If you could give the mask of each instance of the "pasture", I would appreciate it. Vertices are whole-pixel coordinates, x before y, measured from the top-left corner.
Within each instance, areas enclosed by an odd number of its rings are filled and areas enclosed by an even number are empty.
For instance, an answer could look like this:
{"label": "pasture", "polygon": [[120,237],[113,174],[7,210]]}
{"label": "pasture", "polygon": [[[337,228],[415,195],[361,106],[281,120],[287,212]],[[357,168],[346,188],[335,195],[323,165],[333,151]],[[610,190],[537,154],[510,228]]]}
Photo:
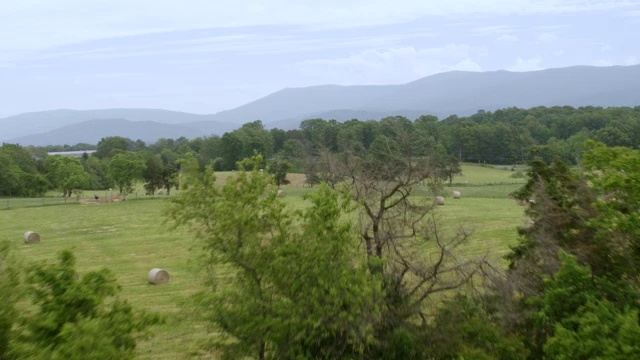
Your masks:
{"label": "pasture", "polygon": [[[72,249],[77,257],[77,266],[80,272],[107,267],[115,274],[122,289],[121,296],[129,300],[135,308],[144,309],[162,314],[167,322],[151,329],[152,337],[138,344],[139,359],[177,359],[206,356],[199,353],[198,344],[207,337],[207,325],[193,313],[190,296],[200,289],[197,267],[199,245],[184,230],[170,231],[163,221],[162,212],[166,204],[162,196],[134,198],[126,201],[97,204],[77,202],[53,206],[17,207],[0,211],[0,240],[10,240],[15,243],[14,250],[21,255],[21,262],[53,261],[57,252],[63,249]],[[516,227],[524,222],[523,208],[507,197],[507,193],[518,188],[524,180],[510,177],[512,171],[472,165],[463,165],[463,175],[454,178],[454,186],[445,188],[446,205],[437,207],[435,215],[449,231],[461,226],[472,235],[462,250],[462,256],[486,256],[500,264],[501,258],[508,250],[508,246],[516,241]],[[281,187],[288,194],[282,200],[295,209],[304,206],[302,194],[312,190],[302,186],[303,175],[291,174],[292,184]],[[167,284],[154,286],[147,283],[147,274],[151,268],[164,268],[171,274],[171,281]],[[42,239],[41,244],[23,244],[23,234],[30,230],[38,232]],[[462,191],[462,199],[453,199],[450,193],[454,190]]]}

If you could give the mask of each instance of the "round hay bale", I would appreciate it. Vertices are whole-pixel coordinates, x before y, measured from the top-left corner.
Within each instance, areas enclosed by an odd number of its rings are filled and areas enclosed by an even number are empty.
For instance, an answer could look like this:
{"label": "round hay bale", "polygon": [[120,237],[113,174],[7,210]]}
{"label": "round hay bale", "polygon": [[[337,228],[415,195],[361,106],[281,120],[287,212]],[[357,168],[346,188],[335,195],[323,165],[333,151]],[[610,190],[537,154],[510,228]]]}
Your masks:
{"label": "round hay bale", "polygon": [[165,270],[158,268],[152,268],[148,274],[148,282],[151,284],[164,284],[168,282],[170,278],[169,273]]}
{"label": "round hay bale", "polygon": [[452,197],[455,199],[460,199],[461,197],[461,192],[459,191],[453,191],[452,193]]}
{"label": "round hay bale", "polygon": [[445,205],[445,201],[444,197],[440,196],[437,196],[435,201],[436,205]]}
{"label": "round hay bale", "polygon": [[24,242],[28,244],[39,243],[40,241],[40,235],[37,233],[33,231],[27,231],[24,235]]}
{"label": "round hay bale", "polygon": [[284,191],[280,190],[278,190],[277,197],[280,198],[284,198],[286,195]]}

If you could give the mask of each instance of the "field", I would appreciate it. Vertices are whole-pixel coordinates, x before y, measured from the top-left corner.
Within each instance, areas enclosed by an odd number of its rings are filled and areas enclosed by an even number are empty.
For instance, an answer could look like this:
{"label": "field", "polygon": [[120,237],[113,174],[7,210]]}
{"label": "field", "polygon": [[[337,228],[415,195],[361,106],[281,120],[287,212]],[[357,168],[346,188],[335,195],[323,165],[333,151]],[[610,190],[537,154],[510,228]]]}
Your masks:
{"label": "field", "polygon": [[[36,261],[52,261],[59,250],[67,248],[75,252],[80,273],[108,266],[115,274],[122,288],[121,296],[127,298],[135,307],[161,313],[166,317],[166,324],[152,328],[153,337],[139,343],[139,359],[176,359],[197,357],[199,342],[207,337],[206,325],[191,312],[190,296],[200,288],[196,266],[198,252],[190,250],[198,247],[190,235],[182,231],[170,232],[163,221],[162,212],[166,204],[162,197],[140,197],[124,201],[99,204],[72,203],[53,206],[17,207],[0,211],[0,240],[12,240],[25,263]],[[511,171],[472,165],[463,165],[463,175],[454,178],[454,185],[444,191],[450,195],[452,190],[462,191],[462,199],[457,200],[447,197],[445,206],[437,207],[436,216],[450,229],[462,226],[473,235],[462,251],[464,256],[486,256],[499,263],[501,258],[516,239],[516,227],[524,221],[523,209],[505,195],[518,187],[524,180],[510,177]],[[311,190],[303,186],[303,175],[290,175],[292,184],[282,187],[287,194],[283,200],[292,207],[304,206],[301,195]],[[168,284],[156,286],[147,284],[147,272],[156,266],[170,271],[171,280]],[[22,243],[22,235],[29,230],[37,231],[43,239],[40,244],[27,245]]]}

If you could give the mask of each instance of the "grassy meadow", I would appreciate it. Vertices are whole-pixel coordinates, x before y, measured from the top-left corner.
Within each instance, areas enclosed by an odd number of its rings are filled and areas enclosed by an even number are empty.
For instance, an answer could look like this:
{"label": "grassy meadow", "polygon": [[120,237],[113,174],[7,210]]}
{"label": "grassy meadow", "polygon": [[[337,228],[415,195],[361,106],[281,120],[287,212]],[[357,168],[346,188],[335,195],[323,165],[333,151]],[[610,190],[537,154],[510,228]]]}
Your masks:
{"label": "grassy meadow", "polygon": [[[198,251],[192,251],[197,245],[189,234],[181,230],[171,232],[164,223],[162,213],[166,203],[162,196],[150,197],[139,196],[126,201],[103,203],[76,202],[52,206],[23,207],[15,206],[7,210],[0,210],[0,240],[10,240],[15,243],[15,249],[25,264],[35,261],[54,261],[56,253],[63,249],[72,249],[76,255],[78,270],[82,272],[107,267],[113,271],[122,287],[121,296],[128,299],[136,308],[157,312],[165,316],[166,323],[151,329],[153,336],[139,344],[138,350],[140,359],[180,359],[192,357],[208,358],[198,351],[199,342],[207,337],[206,324],[193,315],[190,296],[200,288],[196,267]],[[475,165],[463,165],[463,175],[455,177],[453,185],[445,188],[446,206],[436,207],[436,217],[441,220],[446,230],[451,231],[460,226],[472,234],[462,250],[464,256],[487,256],[498,263],[516,239],[516,227],[524,222],[523,208],[507,197],[507,193],[518,188],[524,179],[511,177],[512,171]],[[283,200],[293,208],[303,207],[302,194],[311,190],[303,185],[304,175],[292,174],[288,177],[292,183],[282,187],[287,195]],[[147,284],[147,272],[156,266],[165,269],[171,274],[171,282],[156,286]],[[27,245],[22,242],[23,233],[32,230],[41,234],[42,243]],[[449,196],[454,189],[462,192],[462,199],[454,199]],[[220,173],[221,180],[229,175]],[[84,192],[90,197],[94,192]]]}

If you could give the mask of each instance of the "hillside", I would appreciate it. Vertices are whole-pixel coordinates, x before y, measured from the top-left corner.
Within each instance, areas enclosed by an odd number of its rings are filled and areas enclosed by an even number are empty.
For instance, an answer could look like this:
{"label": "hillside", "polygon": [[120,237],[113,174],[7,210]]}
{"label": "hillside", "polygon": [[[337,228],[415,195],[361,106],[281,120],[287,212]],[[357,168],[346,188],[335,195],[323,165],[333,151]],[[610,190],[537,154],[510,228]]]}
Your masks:
{"label": "hillside", "polygon": [[[268,128],[296,129],[302,120],[312,118],[334,119],[341,121],[356,118],[363,120],[402,115],[412,119],[424,114],[435,115],[442,118],[452,115],[466,116],[481,110],[491,111],[508,107],[528,108],[538,106],[640,106],[640,65],[629,66],[595,67],[581,66],[526,72],[495,71],[489,72],[470,72],[454,71],[433,75],[402,85],[350,86],[327,85],[284,89],[239,107],[209,115],[202,115],[155,109],[112,109],[83,111],[60,110],[23,114],[0,119],[0,141],[18,142],[25,145],[40,144],[44,141],[29,136],[96,119],[125,119],[131,121],[151,121],[168,125],[180,125],[180,131],[160,132],[159,128],[172,128],[156,125],[145,132],[176,138],[180,136],[190,137],[224,133],[250,121],[262,120]],[[72,142],[91,142],[108,134],[85,125],[78,128],[73,127],[44,135],[48,144],[60,144]],[[142,129],[129,133],[130,126],[111,126],[108,133],[133,138],[146,134]],[[82,135],[78,137],[61,136],[67,132]]]}
{"label": "hillside", "polygon": [[[100,119],[98,120],[92,120],[66,126],[44,133],[26,136],[10,140],[14,143],[42,146],[56,144],[74,144],[81,143],[97,144],[101,138],[109,136],[125,136],[133,140],[139,139],[151,144],[161,138],[170,138],[175,139],[183,136],[189,138],[193,138],[207,134],[184,125],[170,124],[166,124],[150,121],[131,121],[124,119]],[[226,130],[220,129],[221,134],[230,129],[224,128]]]}
{"label": "hillside", "polygon": [[[219,124],[209,118],[212,116],[156,109],[110,109],[88,110],[81,111],[76,110],[61,109],[57,110],[25,113],[0,119],[0,128],[4,129],[0,133],[0,141],[17,142],[27,145],[36,145],[26,141],[33,135],[48,133],[53,130],[60,129],[60,132],[52,132],[47,136],[55,136],[69,132],[87,135],[81,138],[81,142],[88,142],[89,138],[100,138],[106,135],[95,133],[98,129],[93,129],[89,126],[80,126],[77,130],[73,127],[62,130],[61,128],[74,124],[78,124],[93,120],[106,119],[125,119],[131,121],[143,121],[167,124],[180,124],[201,122],[206,120],[208,127],[203,129],[197,126],[191,128],[199,130],[198,135],[211,134],[216,128],[225,129],[221,133],[233,128],[233,124]],[[57,141],[52,144],[63,144],[62,139],[74,139],[68,136],[66,137],[49,137],[50,141]],[[129,127],[120,127],[118,135],[134,138],[125,131]],[[187,129],[181,132],[186,134]]]}

